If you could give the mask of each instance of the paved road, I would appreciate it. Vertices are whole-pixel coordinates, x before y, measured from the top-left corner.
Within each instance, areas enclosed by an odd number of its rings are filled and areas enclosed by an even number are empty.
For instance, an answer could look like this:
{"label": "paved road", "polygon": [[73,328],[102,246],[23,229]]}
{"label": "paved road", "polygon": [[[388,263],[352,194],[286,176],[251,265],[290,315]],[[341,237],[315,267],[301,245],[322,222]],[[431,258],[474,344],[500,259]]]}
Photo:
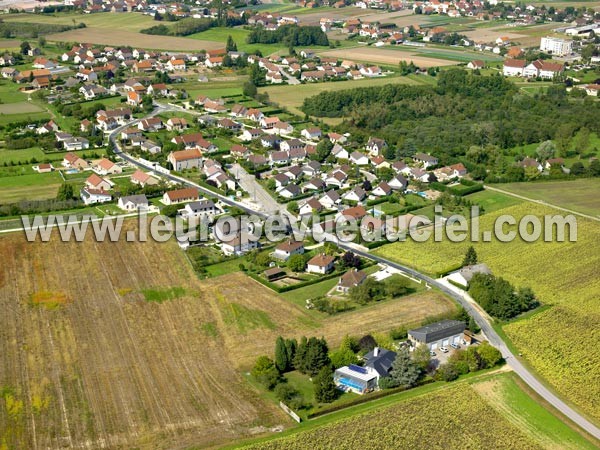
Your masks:
{"label": "paved road", "polygon": [[352,251],[362,257],[370,259],[402,271],[435,287],[457,301],[475,320],[491,344],[500,350],[507,363],[523,380],[534,391],[564,415],[591,435],[600,440],[600,429],[570,407],[547,388],[516,358],[493,328],[490,323],[474,305],[455,290],[417,271],[410,268],[386,259],[357,249],[342,243],[337,243],[341,248]]}
{"label": "paved road", "polygon": [[285,207],[279,204],[264,188],[257,180],[255,176],[248,173],[243,167],[236,163],[231,166],[230,172],[236,179],[243,190],[250,194],[250,197],[256,202],[261,205],[263,210],[268,213],[274,213],[284,209],[285,211]]}
{"label": "paved road", "polygon": [[[217,198],[223,203],[230,206],[236,207],[249,214],[253,214],[266,219],[269,215],[265,213],[251,209],[245,204],[232,199],[226,196],[217,193],[182,177],[176,175],[159,172],[158,175],[164,178],[186,186],[194,187],[206,195]],[[135,119],[111,131],[109,135],[109,140],[113,143],[115,155],[119,158],[141,169],[154,171],[154,167],[143,163],[122,150],[117,138],[123,130],[137,124],[142,119]],[[171,110],[179,110],[174,108],[172,109],[163,105],[158,105],[146,118],[152,116]]]}

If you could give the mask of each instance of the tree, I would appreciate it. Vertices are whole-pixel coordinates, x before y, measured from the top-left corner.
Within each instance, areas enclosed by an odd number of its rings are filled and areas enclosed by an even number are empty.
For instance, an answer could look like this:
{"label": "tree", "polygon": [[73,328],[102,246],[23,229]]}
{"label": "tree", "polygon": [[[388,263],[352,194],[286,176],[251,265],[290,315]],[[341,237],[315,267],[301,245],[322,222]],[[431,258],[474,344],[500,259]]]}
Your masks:
{"label": "tree", "polygon": [[426,372],[429,368],[431,363],[431,357],[429,347],[426,345],[418,345],[413,352],[412,356],[415,363],[422,373]]}
{"label": "tree", "polygon": [[473,265],[477,264],[478,260],[478,257],[476,251],[473,246],[469,246],[465,255],[462,265],[465,266]]}
{"label": "tree", "polygon": [[502,359],[502,355],[500,351],[491,345],[487,341],[480,344],[477,349],[477,352],[481,359],[482,368],[489,368],[493,367],[499,363]]}
{"label": "tree", "polygon": [[402,387],[409,388],[415,386],[420,376],[421,371],[418,365],[411,357],[407,348],[402,348],[397,354],[392,366],[389,377],[389,387]]}
{"label": "tree", "polygon": [[577,176],[585,174],[585,168],[582,162],[578,161],[571,166],[571,174],[575,176]]}
{"label": "tree", "polygon": [[328,354],[328,349],[326,341],[323,338],[319,339],[312,337],[309,339],[303,337],[299,345],[294,358],[294,367],[302,373],[307,373],[313,376],[317,374],[321,368],[330,364],[330,360]]}
{"label": "tree", "polygon": [[328,139],[322,139],[317,145],[313,158],[314,159],[320,162],[325,161],[330,154],[334,146],[332,142]]}
{"label": "tree", "polygon": [[359,361],[357,356],[351,349],[345,348],[341,348],[336,351],[330,354],[330,359],[333,366],[335,368],[346,366],[350,364],[357,364]]}
{"label": "tree", "polygon": [[275,366],[281,374],[289,369],[290,365],[288,358],[288,354],[285,343],[284,339],[280,336],[276,339],[275,350]]}
{"label": "tree", "polygon": [[38,39],[38,46],[43,48],[44,47],[45,47],[47,42],[45,37],[44,36],[40,36]]}
{"label": "tree", "polygon": [[287,267],[294,272],[300,272],[304,271],[306,263],[306,259],[305,259],[304,255],[299,254],[295,254],[290,257],[287,262]]}
{"label": "tree", "polygon": [[595,159],[593,160],[592,160],[589,166],[589,171],[592,176],[596,177],[600,176],[600,160],[596,159]]}
{"label": "tree", "polygon": [[374,349],[377,345],[377,344],[373,336],[369,335],[365,335],[359,340],[358,344],[360,351],[366,353]]}
{"label": "tree", "polygon": [[27,41],[23,41],[20,45],[20,53],[25,55],[28,54],[29,50],[31,50],[31,46],[30,45]]}
{"label": "tree", "polygon": [[361,264],[361,261],[359,257],[352,252],[348,250],[343,256],[341,261],[344,268],[359,268]]}
{"label": "tree", "polygon": [[274,388],[277,384],[279,380],[280,376],[279,372],[276,367],[273,361],[269,357],[265,356],[260,356],[257,360],[250,374],[260,383],[265,387],[270,390]]}
{"label": "tree", "polygon": [[229,35],[227,39],[226,47],[226,51],[229,52],[237,52],[237,46],[231,35]]}
{"label": "tree", "polygon": [[382,282],[377,281],[371,277],[367,277],[362,283],[349,289],[349,293],[350,299],[360,304],[365,304],[378,299],[383,295],[384,291],[384,286]]}
{"label": "tree", "polygon": [[258,63],[255,63],[250,66],[249,81],[255,86],[263,86],[266,82],[266,76],[265,71],[258,66]]}
{"label": "tree", "polygon": [[337,389],[333,379],[332,373],[329,367],[323,367],[318,373],[313,382],[315,397],[316,401],[320,403],[329,403],[333,401],[337,396]]}
{"label": "tree", "polygon": [[293,362],[296,352],[298,345],[298,343],[296,339],[286,339],[285,342],[285,346],[287,354],[288,364],[288,369],[291,369],[293,366]]}
{"label": "tree", "polygon": [[74,198],[74,194],[73,185],[68,183],[63,183],[60,187],[57,194],[57,200],[62,201],[71,200]]}
{"label": "tree", "polygon": [[554,157],[557,149],[555,144],[552,141],[548,140],[543,142],[537,147],[536,152],[537,157],[540,161],[544,162]]}
{"label": "tree", "polygon": [[479,333],[480,329],[473,317],[470,317],[468,323],[467,328],[473,333]]}
{"label": "tree", "polygon": [[573,139],[573,145],[575,150],[577,154],[582,155],[587,149],[589,145],[590,141],[590,130],[586,127],[582,127],[577,133]]}
{"label": "tree", "polygon": [[389,297],[398,297],[407,294],[409,290],[409,283],[408,279],[398,274],[394,274],[386,279],[384,283],[385,294]]}
{"label": "tree", "polygon": [[254,98],[257,94],[257,89],[255,84],[251,81],[248,81],[243,84],[243,95]]}
{"label": "tree", "polygon": [[437,373],[437,377],[447,382],[453,381],[459,377],[459,373],[454,364],[446,363],[439,367]]}
{"label": "tree", "polygon": [[287,210],[291,213],[297,215],[299,212],[299,206],[297,201],[290,201],[287,205]]}

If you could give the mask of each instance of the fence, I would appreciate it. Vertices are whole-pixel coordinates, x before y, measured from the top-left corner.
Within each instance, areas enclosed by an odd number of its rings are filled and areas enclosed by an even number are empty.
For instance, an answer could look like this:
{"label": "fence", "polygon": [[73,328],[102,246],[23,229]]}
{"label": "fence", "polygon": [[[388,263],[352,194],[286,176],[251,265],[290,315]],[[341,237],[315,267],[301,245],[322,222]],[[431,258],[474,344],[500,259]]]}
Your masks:
{"label": "fence", "polygon": [[279,405],[281,408],[283,410],[289,415],[296,421],[299,423],[301,422],[301,418],[295,412],[282,402],[280,401]]}

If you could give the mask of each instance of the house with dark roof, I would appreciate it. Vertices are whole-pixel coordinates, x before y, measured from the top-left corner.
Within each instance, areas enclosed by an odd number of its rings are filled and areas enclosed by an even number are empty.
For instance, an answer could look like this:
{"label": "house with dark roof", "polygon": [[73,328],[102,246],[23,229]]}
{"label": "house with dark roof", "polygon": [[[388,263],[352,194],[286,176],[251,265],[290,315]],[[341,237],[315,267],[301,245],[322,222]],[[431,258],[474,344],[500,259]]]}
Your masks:
{"label": "house with dark roof", "polygon": [[427,345],[431,352],[441,347],[447,347],[451,344],[460,344],[463,340],[463,334],[466,327],[464,322],[455,320],[445,320],[434,323],[415,329],[408,331],[408,339],[413,342],[414,346],[421,345]]}
{"label": "house with dark roof", "polygon": [[337,369],[334,374],[334,382],[341,390],[354,392],[361,395],[372,391],[378,389],[379,379],[389,375],[396,357],[396,353],[392,351],[377,347],[364,356],[364,365],[360,366],[351,364]]}

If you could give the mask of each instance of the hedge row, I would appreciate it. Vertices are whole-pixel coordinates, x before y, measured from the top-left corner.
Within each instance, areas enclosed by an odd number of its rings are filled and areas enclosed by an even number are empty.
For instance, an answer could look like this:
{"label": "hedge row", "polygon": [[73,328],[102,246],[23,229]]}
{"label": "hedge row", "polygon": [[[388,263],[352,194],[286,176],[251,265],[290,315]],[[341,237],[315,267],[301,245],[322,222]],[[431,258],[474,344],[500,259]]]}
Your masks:
{"label": "hedge row", "polygon": [[272,283],[260,276],[252,272],[245,271],[245,273],[252,278],[270,289],[278,293],[282,293],[297,289],[308,286],[327,280],[337,277],[341,276],[345,271],[337,271],[319,278],[299,283],[293,285],[283,286],[278,286]]}
{"label": "hedge row", "polygon": [[[409,389],[402,387],[396,387],[398,388],[387,389],[364,395],[352,401],[327,408],[308,415],[306,419],[313,419],[327,414],[345,409],[354,406],[401,392]],[[428,378],[419,383],[419,386],[423,386],[434,382],[434,379]]]}

